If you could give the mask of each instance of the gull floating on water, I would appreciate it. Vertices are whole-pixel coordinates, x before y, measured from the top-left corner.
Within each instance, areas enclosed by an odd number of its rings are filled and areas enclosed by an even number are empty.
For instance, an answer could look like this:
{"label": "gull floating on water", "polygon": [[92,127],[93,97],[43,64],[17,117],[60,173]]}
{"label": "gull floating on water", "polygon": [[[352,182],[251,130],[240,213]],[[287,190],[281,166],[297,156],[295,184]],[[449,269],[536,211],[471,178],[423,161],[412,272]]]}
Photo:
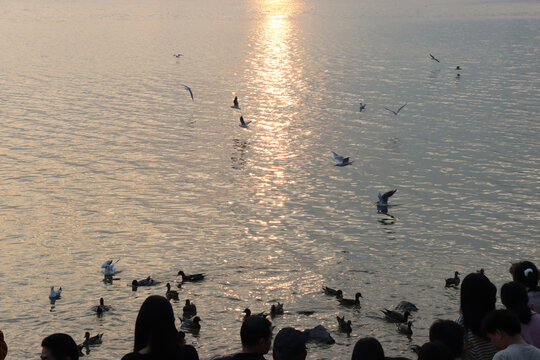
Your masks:
{"label": "gull floating on water", "polygon": [[194,100],[194,96],[191,88],[188,86],[184,84],[180,84],[183,86],[184,86],[185,90],[189,92],[192,99],[193,102]]}
{"label": "gull floating on water", "polygon": [[244,128],[248,128],[248,127],[251,122],[252,121],[244,121],[244,120],[243,116],[240,116],[240,125],[238,125]]}
{"label": "gull floating on water", "polygon": [[364,109],[365,111],[366,105],[367,104],[362,103],[360,103],[360,107],[359,110],[361,113]]}
{"label": "gull floating on water", "polygon": [[432,60],[436,61],[436,62],[440,63],[440,61],[431,54],[429,54]]}
{"label": "gull floating on water", "polygon": [[387,207],[389,203],[389,198],[398,190],[396,189],[393,190],[383,193],[382,195],[379,191],[378,194],[378,200],[377,205]]}
{"label": "gull floating on water", "polygon": [[350,164],[352,164],[352,162],[349,157],[346,157],[346,158],[332,151],[331,154],[332,158],[339,162],[335,165],[338,166],[346,166]]}
{"label": "gull floating on water", "polygon": [[403,105],[396,111],[394,111],[386,107],[383,109],[385,109],[391,112],[395,115],[399,115],[401,110],[407,105],[407,103]]}
{"label": "gull floating on water", "polygon": [[49,298],[52,299],[59,299],[61,296],[62,289],[61,287],[56,291],[54,290],[54,286],[51,286],[50,289]]}

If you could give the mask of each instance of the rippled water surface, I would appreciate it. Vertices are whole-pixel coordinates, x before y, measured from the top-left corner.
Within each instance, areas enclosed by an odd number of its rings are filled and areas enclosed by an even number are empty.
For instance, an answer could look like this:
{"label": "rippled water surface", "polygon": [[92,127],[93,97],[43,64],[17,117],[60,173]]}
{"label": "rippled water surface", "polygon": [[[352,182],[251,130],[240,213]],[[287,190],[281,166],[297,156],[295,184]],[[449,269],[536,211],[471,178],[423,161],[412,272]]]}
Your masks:
{"label": "rippled water surface", "polygon": [[[354,344],[360,337],[375,336],[382,342],[387,354],[414,357],[408,346],[425,342],[432,320],[458,317],[458,290],[443,288],[444,280],[458,270],[464,275],[482,267],[498,287],[509,280],[508,262],[527,258],[539,263],[540,187],[540,10],[538,1],[390,0],[140,0],[130,1],[4,0],[0,12],[0,194],[0,234],[1,258],[0,329],[4,331],[12,359],[38,358],[41,338],[56,331],[68,332],[80,342],[85,331],[105,333],[103,344],[90,352],[87,359],[118,359],[132,348],[135,316],[146,295],[165,293],[164,282],[173,281],[178,270],[207,273],[206,282],[185,285],[179,297],[196,302],[203,326],[199,337],[186,336],[204,358],[237,351],[243,308],[264,311],[276,300],[285,303],[286,315],[273,320],[277,328],[292,326],[303,329],[323,323],[337,341],[332,347],[309,346],[310,359],[349,358]],[[405,299],[417,304],[412,341],[395,333],[394,325],[382,322],[380,310]],[[322,285],[343,289],[347,297],[362,291],[362,309],[344,309],[320,291]],[[377,192],[398,188],[389,216],[378,214],[375,204]],[[99,266],[108,258],[120,258],[118,280],[104,284]],[[150,274],[163,284],[132,293],[129,282]],[[337,333],[336,314],[352,320],[354,332],[350,338]],[[98,319],[91,309],[101,296],[115,309]],[[350,156],[354,163],[346,167],[335,167],[329,151]],[[50,285],[63,287],[63,298],[52,307],[47,296]],[[252,122],[248,130],[238,127],[239,115]],[[233,96],[239,96],[241,111],[231,109]],[[399,116],[386,112],[408,103]],[[296,314],[299,310],[314,310],[312,317]],[[181,83],[193,88],[193,102]],[[358,112],[360,101],[368,104],[365,112]],[[182,302],[172,304],[178,316]],[[431,52],[441,63],[428,59]]]}

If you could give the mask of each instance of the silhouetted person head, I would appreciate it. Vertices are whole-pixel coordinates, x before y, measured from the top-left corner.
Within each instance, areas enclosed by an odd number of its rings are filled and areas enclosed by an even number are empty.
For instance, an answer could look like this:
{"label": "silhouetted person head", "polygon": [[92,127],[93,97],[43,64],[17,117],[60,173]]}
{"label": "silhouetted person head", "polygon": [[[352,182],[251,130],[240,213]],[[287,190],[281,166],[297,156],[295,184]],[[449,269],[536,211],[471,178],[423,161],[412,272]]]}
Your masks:
{"label": "silhouetted person head", "polygon": [[504,284],[501,288],[501,301],[505,307],[509,310],[513,311],[518,317],[521,323],[528,324],[531,320],[531,311],[528,304],[529,298],[525,286],[518,282],[514,281]]}
{"label": "silhouetted person head", "polygon": [[496,295],[496,287],[484,274],[478,273],[471,273],[465,277],[461,285],[460,302],[460,308],[463,319],[463,323],[466,330],[471,330],[476,336],[481,336],[481,326],[483,318],[489,313],[495,309]]}
{"label": "silhouetted person head", "polygon": [[272,340],[272,329],[270,321],[261,316],[254,316],[252,315],[245,320],[242,324],[240,333],[243,350],[242,353],[254,353],[263,355],[269,352]]}
{"label": "silhouetted person head", "polygon": [[521,338],[521,325],[516,314],[509,310],[495,310],[488,314],[485,318],[482,324],[482,329],[484,333],[490,340],[497,350],[502,350],[515,341],[512,339]]}
{"label": "silhouetted person head", "polygon": [[374,338],[368,337],[358,340],[356,343],[352,355],[351,360],[384,360],[385,358],[383,349],[379,341]]}
{"label": "silhouetted person head", "polygon": [[79,351],[77,345],[71,336],[61,333],[56,333],[51,335],[50,335],[43,339],[41,345],[42,347],[41,360],[79,360]]}
{"label": "silhouetted person head", "polygon": [[452,360],[448,347],[444,343],[440,341],[430,342],[426,343],[420,347],[418,354],[418,360]]}
{"label": "silhouetted person head", "polygon": [[135,329],[134,351],[138,352],[146,347],[153,358],[160,359],[177,359],[180,352],[179,347],[179,335],[174,323],[175,321],[173,310],[169,301],[164,297],[156,295],[151,295],[143,303],[140,309],[136,320]]}
{"label": "silhouetted person head", "polygon": [[274,340],[273,352],[272,354],[274,360],[303,360],[307,357],[306,342],[306,336],[302,332],[290,327],[286,327],[279,331]]}
{"label": "silhouetted person head", "polygon": [[430,342],[434,342],[438,341],[444,343],[448,349],[449,354],[451,359],[459,358],[462,354],[464,349],[464,331],[463,327],[454,321],[450,320],[436,320],[431,326],[429,330],[429,338]]}
{"label": "silhouetted person head", "polygon": [[526,287],[528,291],[538,291],[539,273],[538,269],[532,262],[528,261],[523,261],[513,265],[513,273],[512,271],[513,280],[518,282],[522,284]]}

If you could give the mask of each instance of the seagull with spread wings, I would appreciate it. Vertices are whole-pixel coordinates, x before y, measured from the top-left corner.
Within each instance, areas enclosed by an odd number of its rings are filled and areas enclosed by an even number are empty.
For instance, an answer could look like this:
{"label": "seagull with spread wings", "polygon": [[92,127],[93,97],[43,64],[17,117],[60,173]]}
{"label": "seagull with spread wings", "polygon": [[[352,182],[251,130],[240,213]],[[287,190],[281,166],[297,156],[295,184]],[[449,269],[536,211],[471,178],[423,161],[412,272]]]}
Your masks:
{"label": "seagull with spread wings", "polygon": [[184,86],[185,90],[189,92],[192,99],[193,102],[194,100],[194,96],[191,88],[188,86],[184,84],[180,84],[183,86]]}
{"label": "seagull with spread wings", "polygon": [[407,103],[403,105],[396,111],[394,111],[386,107],[383,109],[385,109],[391,112],[395,115],[399,115],[401,110],[407,105]]}

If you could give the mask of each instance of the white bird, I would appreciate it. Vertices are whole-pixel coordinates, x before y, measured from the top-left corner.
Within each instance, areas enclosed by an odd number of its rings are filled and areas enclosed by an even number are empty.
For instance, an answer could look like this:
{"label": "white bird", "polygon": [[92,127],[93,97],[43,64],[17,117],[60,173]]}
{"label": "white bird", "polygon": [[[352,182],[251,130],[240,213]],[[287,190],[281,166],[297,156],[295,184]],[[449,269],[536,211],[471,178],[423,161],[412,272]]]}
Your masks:
{"label": "white bird", "polygon": [[184,55],[177,53],[179,54],[174,54],[172,55],[178,59],[182,56]]}
{"label": "white bird", "polygon": [[385,107],[384,109],[385,109],[391,112],[395,115],[396,115],[396,116],[400,114],[400,112],[407,104],[407,103],[403,105],[396,111],[394,111]]}
{"label": "white bird", "polygon": [[61,296],[62,290],[61,286],[57,291],[54,290],[54,286],[51,286],[50,289],[49,298],[52,299],[59,299]]}
{"label": "white bird", "polygon": [[240,116],[240,124],[239,126],[244,128],[248,128],[248,127],[251,122],[252,121],[244,121],[244,120],[243,116]]}
{"label": "white bird", "polygon": [[440,61],[431,54],[429,54],[432,60],[436,61],[436,62],[440,63]]}
{"label": "white bird", "polygon": [[109,276],[115,275],[116,271],[116,263],[117,263],[121,260],[119,259],[114,262],[112,260],[108,260],[101,265],[101,268],[104,268],[104,275]]}
{"label": "white bird", "polygon": [[180,84],[183,86],[184,86],[185,90],[189,92],[192,99],[193,102],[194,100],[194,96],[192,91],[190,87],[184,84]]}
{"label": "white bird", "polygon": [[349,157],[346,157],[346,158],[332,151],[331,154],[332,158],[339,162],[335,165],[338,166],[346,166],[350,164],[352,164],[352,162]]}
{"label": "white bird", "polygon": [[361,113],[364,109],[365,111],[366,105],[367,104],[362,103],[360,103],[360,107],[359,110]]}
{"label": "white bird", "polygon": [[396,189],[393,190],[383,193],[382,195],[379,191],[378,194],[378,200],[377,205],[380,206],[388,206],[389,200],[389,198],[398,190]]}

